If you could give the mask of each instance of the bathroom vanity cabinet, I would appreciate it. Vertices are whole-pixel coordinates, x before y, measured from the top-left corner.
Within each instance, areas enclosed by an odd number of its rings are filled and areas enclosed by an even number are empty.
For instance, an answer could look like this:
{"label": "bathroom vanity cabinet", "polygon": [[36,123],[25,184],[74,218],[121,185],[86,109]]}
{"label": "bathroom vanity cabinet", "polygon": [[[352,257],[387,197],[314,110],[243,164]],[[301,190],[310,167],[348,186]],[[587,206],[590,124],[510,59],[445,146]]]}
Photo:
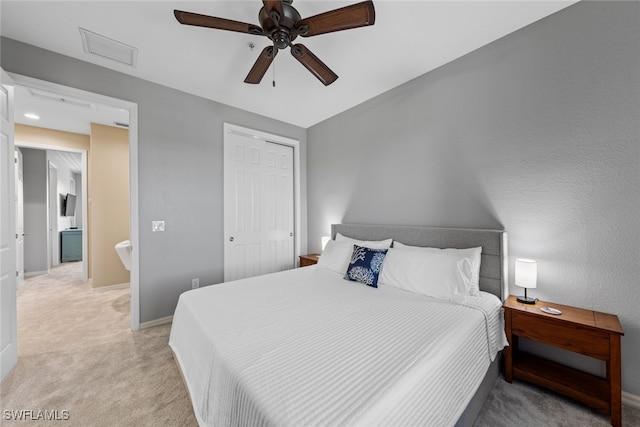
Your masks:
{"label": "bathroom vanity cabinet", "polygon": [[82,229],[68,229],[61,232],[61,262],[82,261]]}

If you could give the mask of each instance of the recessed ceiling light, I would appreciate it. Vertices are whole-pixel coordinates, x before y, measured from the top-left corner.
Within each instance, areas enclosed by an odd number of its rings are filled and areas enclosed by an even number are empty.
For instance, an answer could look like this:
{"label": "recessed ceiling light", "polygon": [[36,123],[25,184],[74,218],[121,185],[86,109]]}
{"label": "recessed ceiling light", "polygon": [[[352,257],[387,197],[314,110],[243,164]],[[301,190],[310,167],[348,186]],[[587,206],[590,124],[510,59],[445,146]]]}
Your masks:
{"label": "recessed ceiling light", "polygon": [[23,115],[27,118],[35,120],[39,120],[40,118],[39,116],[33,113],[26,113]]}

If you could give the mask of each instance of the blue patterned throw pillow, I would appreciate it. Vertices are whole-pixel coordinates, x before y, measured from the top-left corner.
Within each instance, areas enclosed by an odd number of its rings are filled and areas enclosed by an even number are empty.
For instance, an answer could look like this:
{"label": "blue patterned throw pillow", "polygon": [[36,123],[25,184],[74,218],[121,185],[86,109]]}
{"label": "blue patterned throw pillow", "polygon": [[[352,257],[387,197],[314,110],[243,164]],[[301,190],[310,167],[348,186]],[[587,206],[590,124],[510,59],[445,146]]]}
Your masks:
{"label": "blue patterned throw pillow", "polygon": [[382,267],[383,262],[388,249],[372,249],[355,245],[352,255],[351,260],[344,278],[348,280],[360,282],[373,287],[377,287],[378,277]]}

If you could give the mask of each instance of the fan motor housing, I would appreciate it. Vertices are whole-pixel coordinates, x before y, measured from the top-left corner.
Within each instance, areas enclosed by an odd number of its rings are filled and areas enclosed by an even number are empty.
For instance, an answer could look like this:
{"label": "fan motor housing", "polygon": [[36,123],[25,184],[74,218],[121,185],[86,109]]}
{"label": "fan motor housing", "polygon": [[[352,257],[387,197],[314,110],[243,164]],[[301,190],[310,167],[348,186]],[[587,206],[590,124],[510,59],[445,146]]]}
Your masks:
{"label": "fan motor housing", "polygon": [[289,46],[296,36],[291,37],[291,31],[301,18],[299,13],[291,4],[283,2],[282,5],[284,16],[279,17],[279,22],[276,22],[267,12],[263,6],[259,12],[259,21],[262,28],[266,34],[274,43],[278,49],[283,49]]}

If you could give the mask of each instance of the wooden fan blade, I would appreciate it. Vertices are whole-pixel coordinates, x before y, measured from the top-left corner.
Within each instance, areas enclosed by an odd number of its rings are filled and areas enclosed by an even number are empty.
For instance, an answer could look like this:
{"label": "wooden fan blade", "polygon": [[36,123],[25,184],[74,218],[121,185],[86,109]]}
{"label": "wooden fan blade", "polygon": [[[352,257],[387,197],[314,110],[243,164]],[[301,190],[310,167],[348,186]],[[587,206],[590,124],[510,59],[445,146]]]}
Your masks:
{"label": "wooden fan blade", "polygon": [[251,84],[256,84],[260,83],[260,82],[277,54],[278,50],[271,46],[267,46],[261,53],[243,82]]}
{"label": "wooden fan blade", "polygon": [[263,31],[259,26],[247,23],[221,18],[204,15],[178,10],[174,10],[174,14],[176,18],[181,24],[225,30],[251,34],[262,35]]}
{"label": "wooden fan blade", "polygon": [[302,44],[297,44],[292,46],[291,47],[291,54],[317,78],[326,86],[327,86],[334,82],[339,77],[328,67],[324,63]]}
{"label": "wooden fan blade", "polygon": [[[274,22],[278,23],[283,16],[284,18],[284,12],[282,2],[282,0],[263,0],[264,7],[266,12],[267,12],[268,16],[272,18]],[[272,14],[277,12],[277,19],[273,19],[276,17]]]}
{"label": "wooden fan blade", "polygon": [[304,37],[308,37],[326,33],[345,30],[375,24],[375,11],[372,0],[368,0],[363,2],[337,9],[300,20],[296,25],[295,31]]}

